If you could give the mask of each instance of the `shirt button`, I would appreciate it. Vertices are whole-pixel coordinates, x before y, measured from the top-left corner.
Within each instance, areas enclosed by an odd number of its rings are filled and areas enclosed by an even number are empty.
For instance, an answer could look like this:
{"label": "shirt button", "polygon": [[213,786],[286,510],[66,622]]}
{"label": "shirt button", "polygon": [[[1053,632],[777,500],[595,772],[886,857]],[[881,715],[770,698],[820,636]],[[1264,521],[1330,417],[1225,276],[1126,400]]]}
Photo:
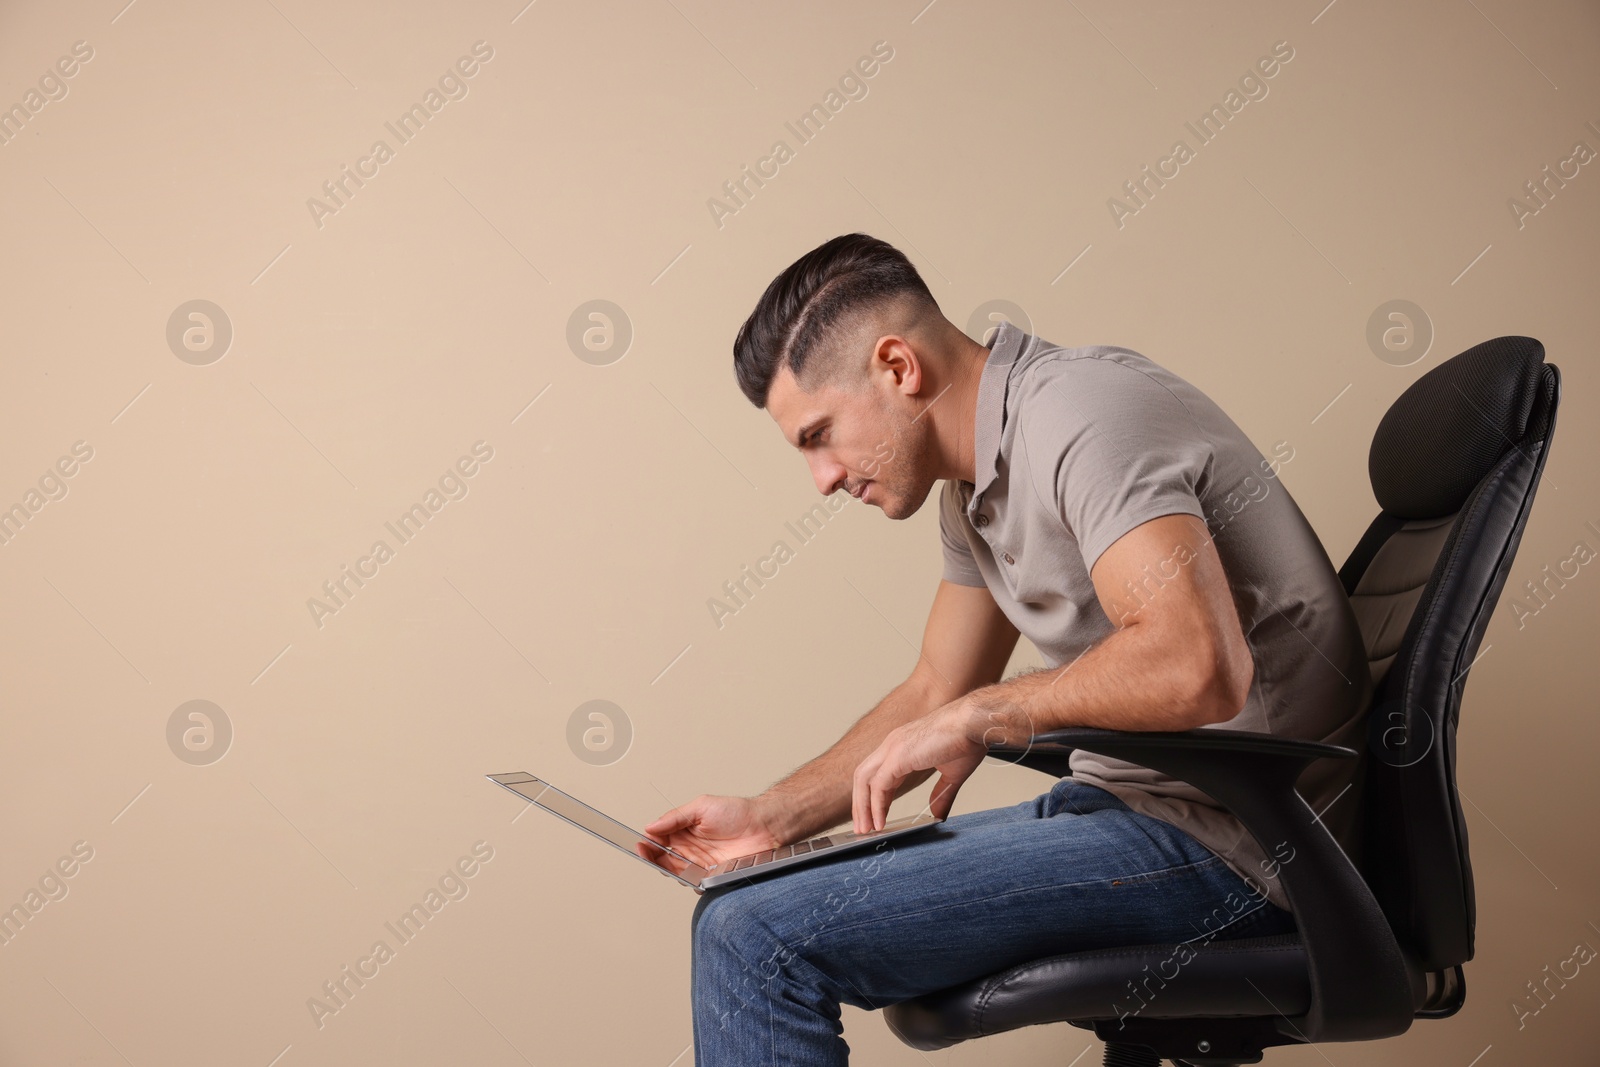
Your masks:
{"label": "shirt button", "polygon": [[1005,562],[1009,565],[1014,564],[1015,560],[1013,556],[1008,552],[1003,555]]}
{"label": "shirt button", "polygon": [[975,518],[975,524],[979,527],[983,527],[987,525],[989,521],[988,516],[984,513],[979,512]]}

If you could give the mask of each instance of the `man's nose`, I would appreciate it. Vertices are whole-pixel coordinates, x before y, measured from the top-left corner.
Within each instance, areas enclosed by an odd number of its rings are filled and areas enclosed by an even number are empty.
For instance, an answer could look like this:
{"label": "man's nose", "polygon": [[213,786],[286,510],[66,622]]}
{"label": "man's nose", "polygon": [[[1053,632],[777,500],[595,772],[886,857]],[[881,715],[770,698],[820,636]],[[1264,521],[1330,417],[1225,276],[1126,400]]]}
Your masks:
{"label": "man's nose", "polygon": [[831,495],[846,477],[848,473],[842,465],[828,457],[816,456],[810,461],[814,480],[820,493],[825,496]]}

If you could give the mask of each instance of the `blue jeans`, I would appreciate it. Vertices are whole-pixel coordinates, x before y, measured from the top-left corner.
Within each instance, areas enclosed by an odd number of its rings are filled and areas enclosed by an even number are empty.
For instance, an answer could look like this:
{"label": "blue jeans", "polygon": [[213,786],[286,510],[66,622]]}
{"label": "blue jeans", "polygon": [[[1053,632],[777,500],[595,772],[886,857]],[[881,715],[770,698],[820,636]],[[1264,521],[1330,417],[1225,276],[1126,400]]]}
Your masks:
{"label": "blue jeans", "polygon": [[707,890],[693,912],[691,976],[695,1062],[698,1066],[831,1067],[848,1063],[849,1046],[842,1036],[841,1002],[871,1010],[1046,956],[1096,948],[1270,935],[1294,930],[1293,917],[1254,890],[1213,853],[1176,827],[1137,813],[1105,790],[1064,777],[1048,792],[1017,805],[950,817],[937,826],[825,859],[793,871]]}

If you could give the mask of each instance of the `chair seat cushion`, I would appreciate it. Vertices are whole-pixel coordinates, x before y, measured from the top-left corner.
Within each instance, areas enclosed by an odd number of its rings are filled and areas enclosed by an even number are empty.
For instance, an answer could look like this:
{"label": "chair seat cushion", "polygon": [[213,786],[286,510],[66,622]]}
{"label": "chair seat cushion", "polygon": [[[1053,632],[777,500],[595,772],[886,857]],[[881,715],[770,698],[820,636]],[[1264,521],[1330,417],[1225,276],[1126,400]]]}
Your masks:
{"label": "chair seat cushion", "polygon": [[1306,957],[1297,933],[1264,937],[1128,947],[1058,955],[1021,964],[1001,972],[885,1007],[885,1021],[904,1043],[923,1050],[943,1049],[961,1041],[1031,1025],[1066,1021],[1298,1015],[1308,1011],[1311,999]]}

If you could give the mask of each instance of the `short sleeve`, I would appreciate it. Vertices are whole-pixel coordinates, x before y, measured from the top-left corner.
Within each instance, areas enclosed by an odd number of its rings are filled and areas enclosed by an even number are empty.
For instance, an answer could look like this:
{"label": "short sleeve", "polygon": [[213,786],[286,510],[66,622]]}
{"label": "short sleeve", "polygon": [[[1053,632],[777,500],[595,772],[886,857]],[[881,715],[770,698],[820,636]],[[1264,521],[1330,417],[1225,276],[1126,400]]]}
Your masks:
{"label": "short sleeve", "polygon": [[1212,443],[1184,403],[1164,383],[1142,369],[1102,356],[1044,362],[1034,372],[1028,407],[1034,415],[1021,424],[1037,489],[1053,494],[1058,515],[1077,540],[1086,570],[1091,571],[1102,553],[1130,530],[1157,517],[1181,513],[1206,518],[1198,496],[1209,475],[1214,453]]}
{"label": "short sleeve", "polygon": [[983,587],[986,583],[977,566],[963,528],[967,523],[955,482],[947,479],[940,496],[939,520],[943,557],[943,579],[955,584]]}

